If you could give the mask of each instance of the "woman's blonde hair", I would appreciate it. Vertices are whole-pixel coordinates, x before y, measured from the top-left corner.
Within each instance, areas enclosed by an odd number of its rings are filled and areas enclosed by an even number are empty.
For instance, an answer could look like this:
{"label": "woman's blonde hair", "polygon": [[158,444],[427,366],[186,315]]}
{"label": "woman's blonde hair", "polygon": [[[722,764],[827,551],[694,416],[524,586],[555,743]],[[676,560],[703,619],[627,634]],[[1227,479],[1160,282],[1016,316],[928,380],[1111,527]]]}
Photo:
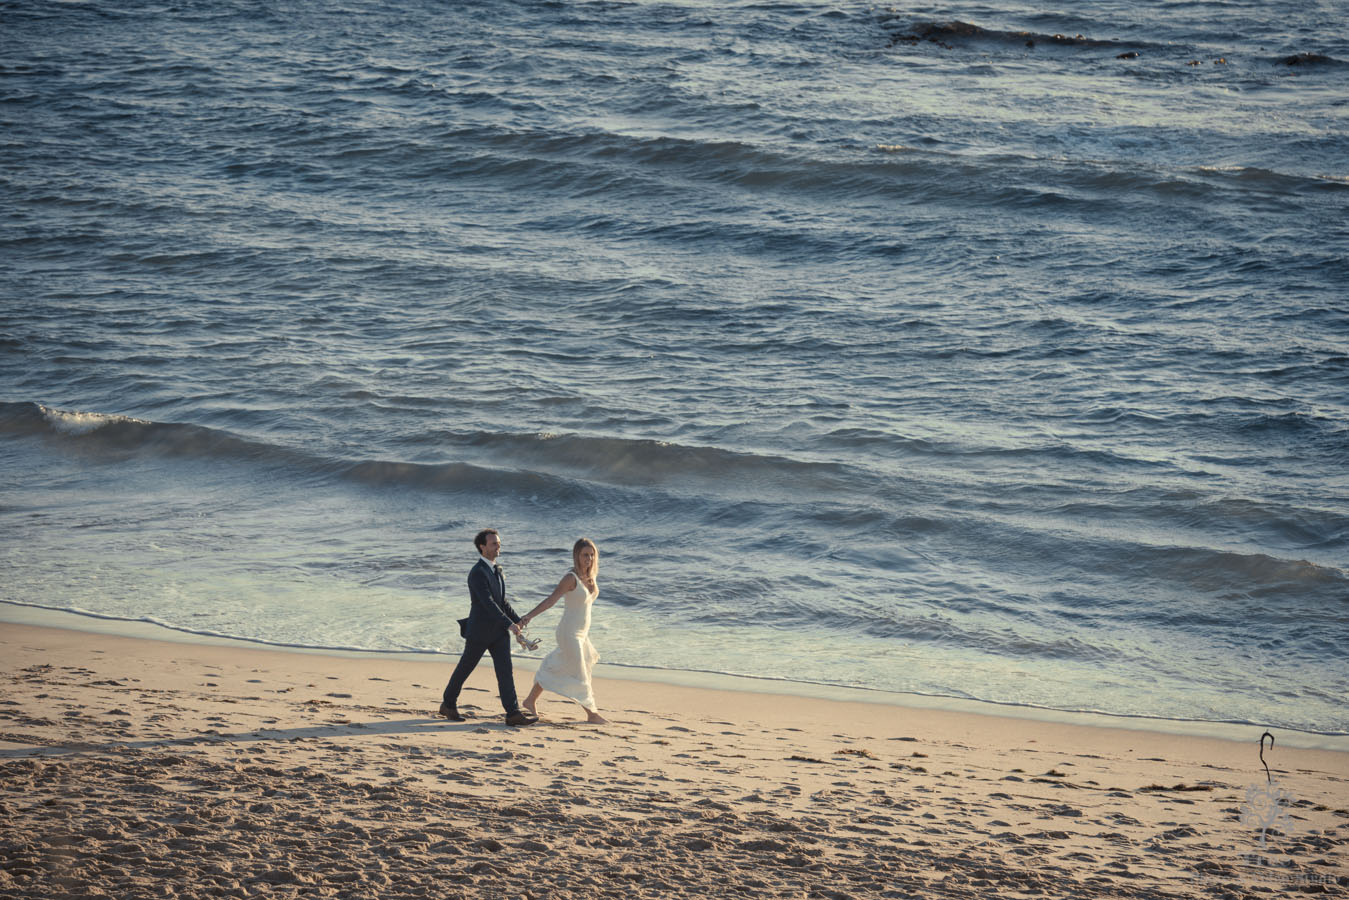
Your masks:
{"label": "woman's blonde hair", "polygon": [[[593,582],[597,574],[599,559],[598,549],[593,541],[587,538],[581,538],[574,544],[572,552],[574,568],[579,577]],[[589,571],[582,571],[580,556],[581,550],[586,547],[590,548],[594,554]]]}

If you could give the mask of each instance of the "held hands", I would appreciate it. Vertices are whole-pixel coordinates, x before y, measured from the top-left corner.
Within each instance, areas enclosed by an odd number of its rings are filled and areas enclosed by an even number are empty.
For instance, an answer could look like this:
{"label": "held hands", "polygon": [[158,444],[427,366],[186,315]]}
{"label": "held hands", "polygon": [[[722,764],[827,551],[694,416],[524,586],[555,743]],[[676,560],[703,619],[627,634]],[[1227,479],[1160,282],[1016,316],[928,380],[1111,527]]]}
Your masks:
{"label": "held hands", "polygon": [[522,649],[529,651],[534,651],[539,647],[540,643],[539,639],[527,639],[524,635],[524,631],[528,624],[528,617],[522,617],[521,621],[511,629],[515,632],[516,639]]}

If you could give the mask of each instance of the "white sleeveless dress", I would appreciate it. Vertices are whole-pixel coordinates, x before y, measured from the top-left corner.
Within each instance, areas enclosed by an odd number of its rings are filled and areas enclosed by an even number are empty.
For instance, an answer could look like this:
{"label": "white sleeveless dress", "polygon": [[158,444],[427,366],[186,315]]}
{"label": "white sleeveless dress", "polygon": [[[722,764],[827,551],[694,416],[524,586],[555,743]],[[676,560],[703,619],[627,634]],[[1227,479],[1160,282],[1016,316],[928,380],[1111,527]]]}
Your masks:
{"label": "white sleeveless dress", "polygon": [[543,688],[576,701],[589,712],[597,712],[591,685],[591,674],[599,655],[588,638],[591,606],[598,594],[598,587],[592,595],[574,570],[568,570],[576,580],[576,586],[562,596],[564,611],[556,630],[556,647],[545,657],[536,673],[535,680]]}

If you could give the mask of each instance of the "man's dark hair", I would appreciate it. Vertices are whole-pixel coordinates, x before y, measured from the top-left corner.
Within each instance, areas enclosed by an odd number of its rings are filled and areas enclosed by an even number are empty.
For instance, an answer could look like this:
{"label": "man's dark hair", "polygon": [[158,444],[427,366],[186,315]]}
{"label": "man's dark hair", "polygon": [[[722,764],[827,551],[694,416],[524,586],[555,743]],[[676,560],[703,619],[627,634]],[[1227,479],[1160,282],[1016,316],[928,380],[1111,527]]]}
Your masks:
{"label": "man's dark hair", "polygon": [[475,536],[474,541],[475,547],[481,552],[486,542],[489,535],[499,535],[499,532],[495,529],[488,528],[481,531]]}

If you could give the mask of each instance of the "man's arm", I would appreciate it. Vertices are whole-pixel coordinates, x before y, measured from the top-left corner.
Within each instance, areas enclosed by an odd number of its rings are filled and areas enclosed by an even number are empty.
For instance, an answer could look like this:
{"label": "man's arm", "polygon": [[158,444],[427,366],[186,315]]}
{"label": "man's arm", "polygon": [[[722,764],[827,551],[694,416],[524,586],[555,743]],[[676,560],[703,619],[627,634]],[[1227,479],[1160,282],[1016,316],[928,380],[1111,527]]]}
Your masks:
{"label": "man's arm", "polygon": [[468,585],[472,604],[492,616],[498,616],[503,619],[508,627],[516,625],[519,620],[507,602],[504,609],[496,600],[491,589],[486,571],[481,565],[475,565],[470,572],[468,579]]}

